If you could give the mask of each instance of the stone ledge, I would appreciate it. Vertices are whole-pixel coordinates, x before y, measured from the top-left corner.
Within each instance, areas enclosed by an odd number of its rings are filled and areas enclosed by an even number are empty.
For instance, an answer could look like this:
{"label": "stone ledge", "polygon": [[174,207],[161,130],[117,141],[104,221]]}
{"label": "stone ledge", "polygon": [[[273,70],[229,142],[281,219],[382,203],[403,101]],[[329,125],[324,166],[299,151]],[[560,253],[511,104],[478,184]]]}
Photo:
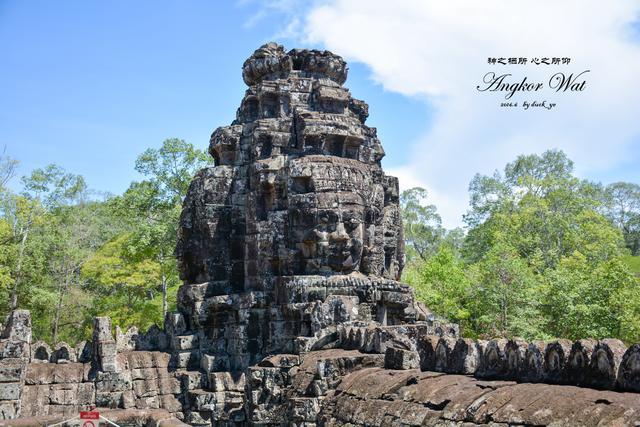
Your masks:
{"label": "stone ledge", "polygon": [[[100,412],[100,415],[114,422],[124,425],[142,425],[150,427],[186,427],[188,425],[174,417],[167,411],[162,409],[146,410],[129,409],[123,410],[116,410],[100,408],[94,409]],[[63,421],[68,418],[61,416],[42,416],[40,417],[34,417],[22,418],[11,420],[0,421],[0,427],[19,426],[42,427]]]}
{"label": "stone ledge", "polygon": [[633,393],[602,391],[566,385],[528,384],[505,381],[482,381],[469,376],[424,372],[417,370],[395,371],[373,368],[347,375],[333,395],[324,402],[317,421],[324,425],[341,425],[376,426],[389,425],[395,420],[411,425],[456,425],[466,423],[473,425],[578,425],[585,426],[608,425],[633,425],[640,420],[640,395]]}

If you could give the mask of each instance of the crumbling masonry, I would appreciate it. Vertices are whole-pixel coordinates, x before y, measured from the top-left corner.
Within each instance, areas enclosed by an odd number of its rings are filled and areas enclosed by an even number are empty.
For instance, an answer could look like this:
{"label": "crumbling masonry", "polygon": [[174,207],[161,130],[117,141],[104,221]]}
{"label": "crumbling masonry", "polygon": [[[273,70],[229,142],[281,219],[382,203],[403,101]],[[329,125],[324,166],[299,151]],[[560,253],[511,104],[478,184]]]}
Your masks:
{"label": "crumbling masonry", "polygon": [[396,179],[385,175],[380,165],[384,152],[374,129],[366,125],[368,105],[352,97],[344,86],[348,69],[343,59],[327,51],[290,50],[271,43],[260,47],[243,65],[243,79],[249,87],[232,124],[215,130],[209,146],[216,165],[197,172],[184,202],[177,251],[183,284],[178,293],[178,312],[167,314],[164,329],[113,331],[108,317],[95,319],[93,341],[72,348],[63,343],[52,349],[43,342],[32,343],[29,312],[15,311],[7,319],[0,346],[0,419],[41,426],[95,405],[111,409],[122,425],[319,425],[634,425],[640,421],[640,344],[627,348],[619,340],[531,342],[501,339],[482,342],[459,337],[458,327],[435,318],[428,309],[415,301],[410,288],[398,282],[403,265],[403,240]]}

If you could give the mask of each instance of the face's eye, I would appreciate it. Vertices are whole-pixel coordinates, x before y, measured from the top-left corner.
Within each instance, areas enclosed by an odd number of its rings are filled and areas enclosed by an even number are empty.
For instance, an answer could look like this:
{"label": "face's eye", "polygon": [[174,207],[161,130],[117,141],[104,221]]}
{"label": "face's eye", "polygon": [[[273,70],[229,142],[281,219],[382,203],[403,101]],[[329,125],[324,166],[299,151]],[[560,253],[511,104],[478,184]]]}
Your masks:
{"label": "face's eye", "polygon": [[345,221],[345,228],[346,228],[348,232],[350,232],[354,230],[359,226],[360,222],[357,218],[351,218]]}

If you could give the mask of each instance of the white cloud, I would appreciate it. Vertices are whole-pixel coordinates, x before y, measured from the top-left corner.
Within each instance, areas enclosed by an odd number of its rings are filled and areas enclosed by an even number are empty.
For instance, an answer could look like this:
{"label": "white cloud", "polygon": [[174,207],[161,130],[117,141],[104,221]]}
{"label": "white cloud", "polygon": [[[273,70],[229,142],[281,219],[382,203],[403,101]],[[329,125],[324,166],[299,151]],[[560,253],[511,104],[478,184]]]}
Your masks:
{"label": "white cloud", "polygon": [[[604,3],[598,0],[490,0],[404,1],[372,0],[333,0],[317,3],[307,14],[302,27],[307,33],[305,42],[318,43],[350,60],[365,63],[370,67],[374,79],[388,90],[423,98],[434,106],[437,115],[427,134],[412,149],[411,163],[391,171],[399,174],[404,189],[419,183],[429,189],[447,227],[459,225],[467,204],[467,186],[474,173],[491,173],[522,153],[541,152],[549,148],[562,148],[576,163],[579,173],[585,176],[597,176],[598,171],[610,171],[629,159],[632,144],[640,142],[640,47],[632,37],[630,23],[640,16],[640,3],[636,0],[618,0]],[[556,94],[547,89],[543,93],[514,96],[514,100],[545,100],[558,103],[556,109],[528,111],[500,108],[501,94],[480,92],[475,89],[486,72],[494,70],[512,73],[515,82],[526,75],[529,81],[547,82],[551,74],[559,70],[577,73],[590,68],[585,92]],[[487,57],[572,57],[571,63],[565,67],[487,65]]]}
{"label": "white cloud", "polygon": [[237,0],[236,5],[240,7],[250,7],[255,11],[247,18],[243,24],[244,28],[252,28],[262,23],[267,20],[272,19],[274,15],[284,15],[289,22],[286,28],[273,36],[274,39],[290,37],[294,35],[293,28],[299,26],[299,18],[293,14],[298,12],[300,8],[302,0],[261,0],[256,2],[255,0]]}

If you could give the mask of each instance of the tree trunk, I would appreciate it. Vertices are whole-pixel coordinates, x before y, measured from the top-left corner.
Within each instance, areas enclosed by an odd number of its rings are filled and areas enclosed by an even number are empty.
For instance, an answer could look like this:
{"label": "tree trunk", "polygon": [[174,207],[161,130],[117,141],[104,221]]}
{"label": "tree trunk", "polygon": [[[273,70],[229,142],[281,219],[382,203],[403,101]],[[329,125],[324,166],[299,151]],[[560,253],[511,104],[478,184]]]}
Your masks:
{"label": "tree trunk", "polygon": [[166,316],[166,314],[168,310],[167,297],[167,279],[165,274],[163,271],[162,278],[162,293],[163,313],[163,320]]}
{"label": "tree trunk", "polygon": [[59,328],[60,318],[63,305],[63,299],[65,294],[68,289],[69,281],[69,275],[67,274],[63,285],[60,285],[58,289],[59,291],[58,302],[56,308],[52,330],[52,340],[53,346],[57,344]]}
{"label": "tree trunk", "polygon": [[12,311],[18,308],[18,295],[19,285],[21,278],[21,272],[24,255],[24,253],[29,232],[29,227],[28,225],[24,232],[21,241],[19,251],[18,260],[16,268],[15,277],[13,287],[11,292],[10,305],[10,310]]}
{"label": "tree trunk", "polygon": [[159,258],[162,274],[162,291],[163,321],[165,318],[168,310],[167,297],[167,280],[165,268],[165,263],[164,252],[162,249],[160,252],[160,260]]}

